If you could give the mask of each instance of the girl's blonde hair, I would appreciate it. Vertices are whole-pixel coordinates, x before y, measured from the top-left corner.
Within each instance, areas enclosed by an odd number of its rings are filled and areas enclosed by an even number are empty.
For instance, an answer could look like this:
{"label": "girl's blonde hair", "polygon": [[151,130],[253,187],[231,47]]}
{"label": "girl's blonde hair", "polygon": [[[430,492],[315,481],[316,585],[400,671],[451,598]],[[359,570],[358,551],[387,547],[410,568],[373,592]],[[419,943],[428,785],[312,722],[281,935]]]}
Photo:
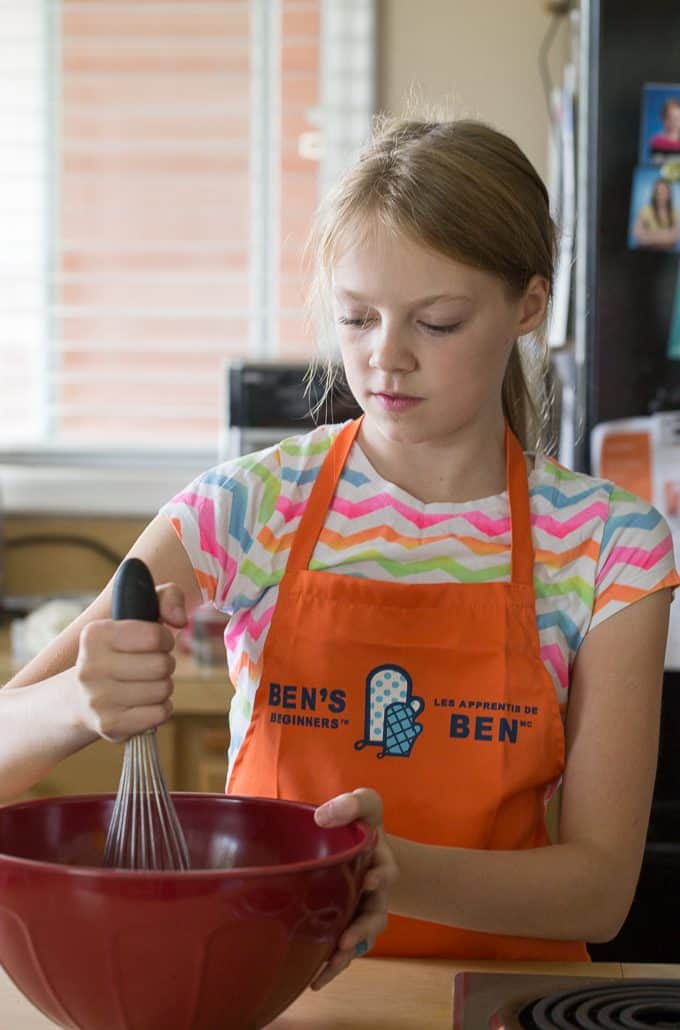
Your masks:
{"label": "girl's blonde hair", "polygon": [[[373,137],[354,165],[318,207],[306,249],[306,258],[313,271],[307,307],[315,328],[325,335],[332,325],[330,291],[333,266],[357,235],[378,224],[396,235],[402,234],[452,259],[500,276],[512,297],[520,297],[535,274],[547,278],[552,293],[557,232],[549,211],[549,197],[544,183],[526,156],[509,137],[476,120],[411,120],[383,118],[377,121]],[[549,364],[543,323],[540,332],[513,347],[503,382],[502,397],[504,415],[525,449],[534,450],[547,443],[544,437],[550,421]]]}

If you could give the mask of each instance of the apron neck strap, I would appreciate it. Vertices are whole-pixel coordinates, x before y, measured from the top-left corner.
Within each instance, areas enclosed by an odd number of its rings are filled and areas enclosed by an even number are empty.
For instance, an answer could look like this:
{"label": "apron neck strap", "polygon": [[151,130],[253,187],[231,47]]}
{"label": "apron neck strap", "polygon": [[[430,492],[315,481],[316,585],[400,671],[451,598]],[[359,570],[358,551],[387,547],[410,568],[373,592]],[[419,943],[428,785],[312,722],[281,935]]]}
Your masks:
{"label": "apron neck strap", "polygon": [[363,415],[342,428],[330,448],[317,476],[297,530],[294,534],[291,550],[286,566],[286,572],[306,570],[309,566],[313,551],[321,531],[349,452],[360,428],[363,419]]}
{"label": "apron neck strap", "polygon": [[531,520],[528,478],[525,457],[520,443],[506,422],[505,433],[506,455],[506,475],[511,524],[511,580],[513,584],[521,584],[533,588],[534,552],[531,529]]}
{"label": "apron neck strap", "polygon": [[[357,436],[363,420],[363,415],[343,427],[334,441],[319,471],[293,541],[285,572],[303,571],[309,568],[310,561],[350,450]],[[532,542],[528,482],[525,459],[519,442],[506,423],[505,441],[507,486],[509,497],[512,543],[512,564],[511,579],[513,583],[533,586],[534,551]]]}

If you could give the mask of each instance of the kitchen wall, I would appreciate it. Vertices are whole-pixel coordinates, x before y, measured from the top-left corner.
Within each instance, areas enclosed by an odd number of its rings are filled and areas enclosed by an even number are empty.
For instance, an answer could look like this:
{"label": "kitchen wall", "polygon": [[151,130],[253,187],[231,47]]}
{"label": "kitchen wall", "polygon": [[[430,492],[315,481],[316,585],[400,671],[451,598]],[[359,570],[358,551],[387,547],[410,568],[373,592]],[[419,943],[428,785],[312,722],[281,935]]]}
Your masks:
{"label": "kitchen wall", "polygon": [[[523,148],[542,176],[547,170],[548,117],[539,70],[539,49],[552,20],[545,0],[382,0],[380,7],[380,51],[379,96],[381,107],[393,114],[399,114],[414,87],[427,102],[446,102],[450,115],[482,118],[512,137]],[[563,18],[550,48],[549,62],[553,78],[557,76],[567,55],[569,39],[567,19]]]}

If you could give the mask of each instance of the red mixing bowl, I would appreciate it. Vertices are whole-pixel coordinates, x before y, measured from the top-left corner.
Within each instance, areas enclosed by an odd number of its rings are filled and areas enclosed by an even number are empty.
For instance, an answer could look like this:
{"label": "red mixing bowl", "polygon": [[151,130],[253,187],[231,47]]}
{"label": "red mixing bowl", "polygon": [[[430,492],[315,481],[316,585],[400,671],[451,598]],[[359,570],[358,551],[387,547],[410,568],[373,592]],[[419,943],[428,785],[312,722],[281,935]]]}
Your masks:
{"label": "red mixing bowl", "polygon": [[191,855],[192,871],[183,873],[112,870],[100,866],[114,795],[88,795],[41,799],[0,807],[0,963],[23,994],[58,1026],[76,1030],[253,1030],[267,1025],[302,992],[331,953],[354,912],[374,838],[371,829],[359,821],[343,828],[323,829],[314,824],[312,806],[276,800],[205,794],[174,794],[174,800]]}

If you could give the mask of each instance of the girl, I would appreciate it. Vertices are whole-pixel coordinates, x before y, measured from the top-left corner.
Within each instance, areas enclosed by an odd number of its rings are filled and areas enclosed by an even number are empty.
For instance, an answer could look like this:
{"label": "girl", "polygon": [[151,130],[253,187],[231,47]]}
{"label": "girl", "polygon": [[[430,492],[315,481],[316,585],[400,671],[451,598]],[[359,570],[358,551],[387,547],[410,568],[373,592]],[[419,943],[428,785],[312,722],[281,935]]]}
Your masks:
{"label": "girl", "polygon": [[659,163],[666,159],[669,155],[675,156],[680,154],[680,98],[669,97],[665,100],[661,112],[661,118],[663,125],[663,130],[652,136],[649,142],[649,151],[652,162]]}
{"label": "girl", "polygon": [[659,249],[672,249],[677,243],[680,236],[680,226],[673,202],[673,196],[671,183],[659,177],[655,182],[651,192],[650,203],[642,207],[639,212],[633,230],[633,234],[636,241],[640,246],[652,247]]}
{"label": "girl", "polygon": [[[654,508],[606,482],[568,471],[536,449],[538,419],[517,342],[543,327],[551,293],[555,238],[545,187],[527,159],[510,139],[478,122],[409,122],[386,125],[320,211],[311,247],[318,275],[314,295],[332,319],[349,385],[365,414],[359,421],[327,426],[207,471],[164,507],[130,551],[148,563],[159,586],[163,625],[110,622],[110,588],[0,694],[0,781],[7,796],[25,789],[61,758],[100,735],[115,741],[163,722],[171,713],[173,635],[199,603],[209,601],[232,615],[226,639],[233,698],[227,790],[314,802],[322,825],[368,818],[380,833],[361,909],[315,986],[328,982],[357,952],[501,959],[585,959],[585,942],[612,938],[627,913],[638,878],[654,779],[664,650],[674,570],[669,530]],[[544,823],[545,803],[563,781],[559,842],[551,845]]]}

